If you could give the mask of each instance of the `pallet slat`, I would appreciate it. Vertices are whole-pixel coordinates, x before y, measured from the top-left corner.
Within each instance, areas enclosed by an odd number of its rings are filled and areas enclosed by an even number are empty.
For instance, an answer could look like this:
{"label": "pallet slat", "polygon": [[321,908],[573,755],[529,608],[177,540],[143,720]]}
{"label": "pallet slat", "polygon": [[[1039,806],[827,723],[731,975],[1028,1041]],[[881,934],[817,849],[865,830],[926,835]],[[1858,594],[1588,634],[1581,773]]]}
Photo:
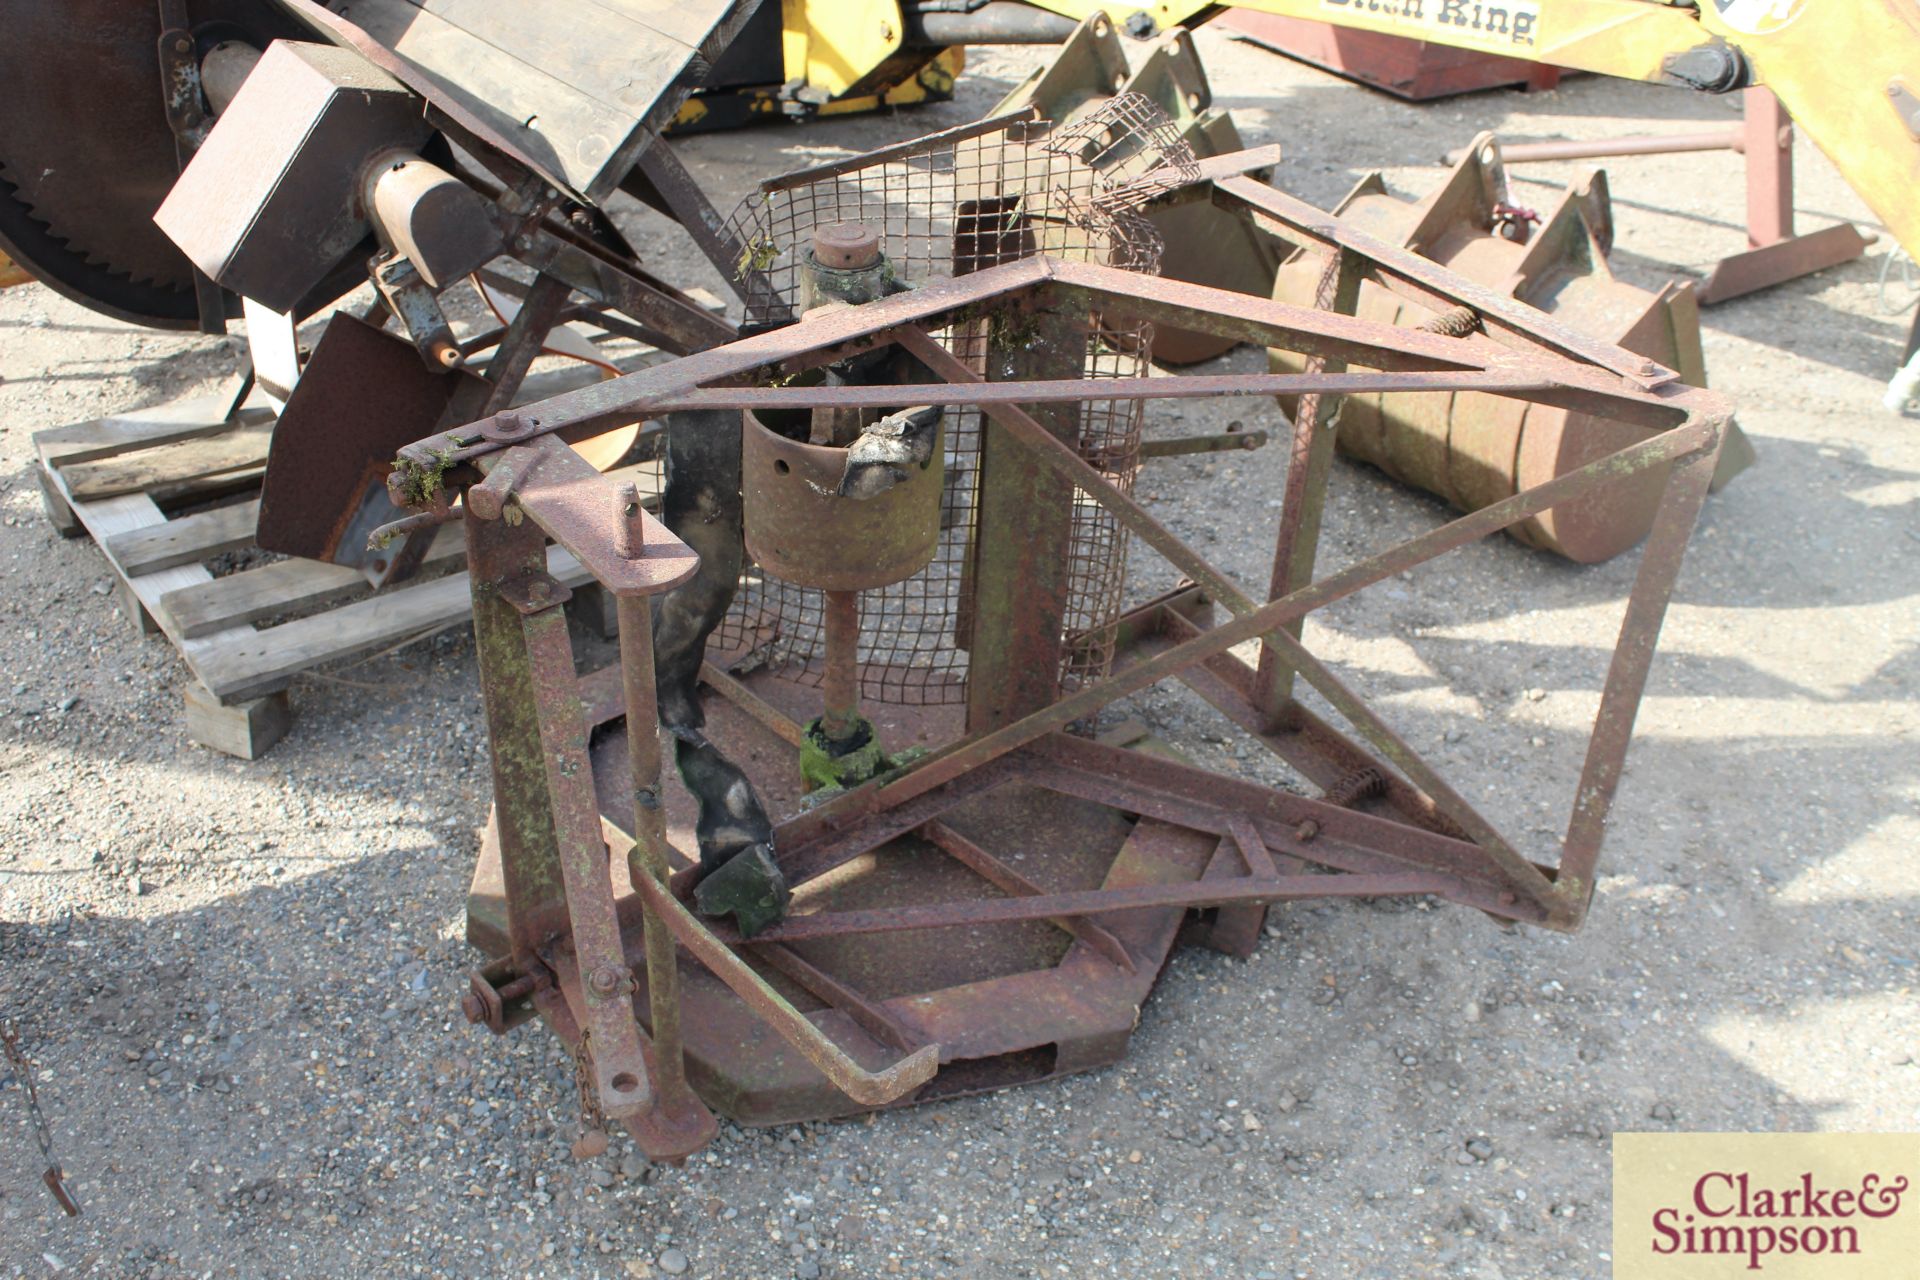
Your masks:
{"label": "pallet slat", "polygon": [[[182,636],[193,638],[281,614],[302,611],[371,591],[363,574],[357,569],[304,559],[288,559],[263,565],[168,593],[160,602]],[[428,552],[421,569],[432,570],[464,557],[464,528],[458,523],[442,528]]]}
{"label": "pallet slat", "polygon": [[[386,593],[271,628],[227,631],[213,640],[196,641],[188,660],[206,687],[224,703],[284,687],[295,675],[323,664],[357,656],[466,620],[470,612],[469,574],[462,572]],[[548,548],[548,572],[571,587],[582,586],[591,577],[563,547]]]}
{"label": "pallet slat", "polygon": [[160,525],[131,530],[110,536],[103,546],[108,555],[129,575],[138,575],[191,563],[196,563],[225,552],[252,546],[256,532],[260,505],[258,499],[248,501],[172,519]]}
{"label": "pallet slat", "polygon": [[145,493],[160,487],[257,468],[264,466],[274,424],[270,420],[245,422],[218,434],[159,444],[85,462],[65,462],[57,464],[64,477],[71,501],[92,501],[133,493]]}
{"label": "pallet slat", "polygon": [[[286,732],[291,717],[286,689],[301,674],[384,650],[468,620],[471,609],[468,575],[463,571],[464,527],[457,522],[439,530],[422,567],[444,574],[373,593],[357,569],[297,559],[277,560],[216,578],[207,563],[225,552],[253,546],[258,524],[258,485],[274,420],[257,390],[233,421],[222,421],[238,385],[218,394],[40,431],[33,438],[48,514],[62,533],[91,535],[115,575],[122,608],[143,631],[163,631],[192,676],[185,695],[186,733],[199,744],[246,759],[256,758]],[[572,588],[590,587],[591,576],[563,549],[548,550],[550,572]],[[524,388],[529,394],[558,375],[570,384],[596,375],[586,370],[543,371]],[[656,488],[662,463],[657,458],[623,473]],[[664,355],[645,347],[620,359],[623,369],[657,363]],[[179,505],[229,499],[228,505],[170,518]],[[260,623],[294,614],[305,614],[270,626]]]}
{"label": "pallet slat", "polygon": [[[230,427],[223,415],[233,399],[233,391],[227,391],[36,432],[33,439],[43,461],[54,466],[90,461],[153,445],[219,434]],[[250,398],[240,415],[241,421],[264,420],[271,412],[257,398]]]}

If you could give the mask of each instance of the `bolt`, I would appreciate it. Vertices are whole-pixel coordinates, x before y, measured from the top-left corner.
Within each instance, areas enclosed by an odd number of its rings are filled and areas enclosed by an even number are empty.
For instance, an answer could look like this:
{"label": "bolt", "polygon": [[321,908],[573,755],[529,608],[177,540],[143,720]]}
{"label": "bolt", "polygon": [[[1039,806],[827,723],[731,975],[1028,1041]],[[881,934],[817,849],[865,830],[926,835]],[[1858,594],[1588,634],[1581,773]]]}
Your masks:
{"label": "bolt", "polygon": [[1295,836],[1302,843],[1309,842],[1316,838],[1320,830],[1319,825],[1316,820],[1308,819],[1299,823],[1295,830]]}
{"label": "bolt", "polygon": [[1504,891],[1499,894],[1498,899],[1499,904],[1503,906],[1513,906],[1517,901],[1517,895],[1511,891]]}
{"label": "bolt", "polygon": [[601,997],[611,997],[621,989],[623,975],[621,971],[610,965],[596,968],[589,976],[589,986],[593,993]]}
{"label": "bolt", "polygon": [[616,496],[615,551],[623,559],[638,559],[644,552],[644,532],[641,516],[641,508],[636,484],[630,480],[619,485]]}
{"label": "bolt", "polygon": [[477,995],[470,992],[462,997],[460,1004],[464,1015],[470,1024],[481,1024],[485,1019],[485,1009]]}
{"label": "bolt", "polygon": [[1240,442],[1239,447],[1244,450],[1251,451],[1259,448],[1259,443],[1257,439],[1251,436],[1246,436]]}
{"label": "bolt", "polygon": [[538,602],[544,602],[550,599],[553,593],[551,585],[546,578],[538,578],[529,584],[528,593],[530,598]]}
{"label": "bolt", "polygon": [[184,37],[177,39],[174,43],[174,51],[181,54],[189,53],[193,47],[190,39]]}
{"label": "bolt", "polygon": [[1644,376],[1651,376],[1657,372],[1659,366],[1652,359],[1643,359],[1638,366],[1638,372]]}
{"label": "bolt", "polygon": [[1152,15],[1144,10],[1137,10],[1125,19],[1124,30],[1128,35],[1137,39],[1149,39],[1158,31],[1158,25]]}

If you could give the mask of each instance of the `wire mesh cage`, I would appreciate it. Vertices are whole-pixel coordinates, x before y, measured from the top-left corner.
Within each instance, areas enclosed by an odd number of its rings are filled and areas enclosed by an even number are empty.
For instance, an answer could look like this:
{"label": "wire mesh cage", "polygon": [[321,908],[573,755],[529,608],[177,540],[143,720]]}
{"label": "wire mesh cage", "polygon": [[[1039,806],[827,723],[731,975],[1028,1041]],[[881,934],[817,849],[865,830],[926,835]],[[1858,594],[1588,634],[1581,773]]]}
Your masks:
{"label": "wire mesh cage", "polygon": [[[806,306],[804,262],[815,229],[841,223],[860,223],[877,233],[896,288],[911,288],[1021,258],[1044,255],[1157,274],[1162,243],[1139,209],[1156,194],[1195,180],[1194,155],[1159,109],[1141,95],[1126,93],[1067,126],[1053,127],[1025,115],[988,121],[767,181],[733,213],[729,229],[744,248],[738,267],[750,325],[789,323]],[[938,548],[926,569],[903,581],[861,593],[860,696],[883,703],[935,704],[964,702],[970,626],[966,606],[983,422],[978,408],[950,409],[945,422],[945,478]],[[1105,673],[1110,664],[1126,566],[1126,534],[1104,509],[1081,494],[1072,515],[1062,678],[1069,684]],[[750,664],[772,666],[802,683],[819,684],[823,642],[821,593],[774,577],[749,564],[716,646]],[[1079,405],[1077,451],[1117,487],[1130,492],[1137,466],[1143,403],[1095,400]],[[1089,315],[1082,377],[1137,377],[1147,373],[1152,328],[1135,318]],[[987,317],[954,325],[933,337],[976,373],[986,373],[993,321]]]}

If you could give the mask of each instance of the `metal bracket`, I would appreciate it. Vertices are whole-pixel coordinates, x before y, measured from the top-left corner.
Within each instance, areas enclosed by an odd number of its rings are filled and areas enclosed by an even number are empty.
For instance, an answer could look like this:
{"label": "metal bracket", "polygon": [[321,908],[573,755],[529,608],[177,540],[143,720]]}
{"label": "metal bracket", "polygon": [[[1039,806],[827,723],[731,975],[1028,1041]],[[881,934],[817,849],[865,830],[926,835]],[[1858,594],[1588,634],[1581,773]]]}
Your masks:
{"label": "metal bracket", "polygon": [[543,967],[532,964],[526,972],[514,973],[511,958],[503,958],[470,973],[470,990],[460,1001],[463,1014],[470,1023],[483,1025],[496,1034],[502,1034],[513,1025],[532,1015],[531,997],[553,985],[553,975]]}
{"label": "metal bracket", "polygon": [[430,370],[443,373],[462,364],[464,357],[448,320],[439,305],[436,296],[410,260],[391,250],[384,250],[369,262],[369,272],[372,282],[393,314],[399,318],[409,338]]}
{"label": "metal bracket", "polygon": [[499,582],[497,589],[502,597],[522,615],[534,615],[563,604],[571,598],[573,592],[566,584],[542,571],[532,571]]}
{"label": "metal bracket", "polygon": [[[184,171],[212,127],[202,90],[200,67],[185,0],[158,0],[161,34],[157,44],[164,112],[175,139],[178,167]],[[224,290],[195,266],[192,275],[200,331],[211,334],[226,333],[226,303]]]}

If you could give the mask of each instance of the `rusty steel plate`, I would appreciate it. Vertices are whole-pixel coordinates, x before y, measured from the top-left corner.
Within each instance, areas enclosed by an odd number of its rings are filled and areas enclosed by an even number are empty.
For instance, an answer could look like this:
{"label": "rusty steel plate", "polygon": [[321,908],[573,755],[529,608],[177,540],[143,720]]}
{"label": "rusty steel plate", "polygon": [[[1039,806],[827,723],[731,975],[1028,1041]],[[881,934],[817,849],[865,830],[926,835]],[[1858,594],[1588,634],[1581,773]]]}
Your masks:
{"label": "rusty steel plate", "polygon": [[484,382],[467,372],[433,373],[410,343],[341,311],[330,318],[273,433],[262,491],[257,543],[262,549],[329,561],[340,551],[357,552],[343,544],[370,494],[382,514],[374,525],[406,514],[386,500],[385,478],[398,447],[436,429],[450,400],[463,382],[483,392]]}
{"label": "rusty steel plate", "polygon": [[910,470],[909,479],[874,497],[858,499],[838,496],[847,450],[790,440],[768,429],[750,412],[743,412],[742,482],[747,496],[745,536],[748,553],[768,573],[799,585],[833,591],[865,590],[904,580],[927,566],[939,546],[945,429],[942,425],[929,460]]}
{"label": "rusty steel plate", "polygon": [[[939,1043],[945,1055],[938,1075],[899,1106],[1028,1083],[1109,1064],[1124,1055],[1136,1019],[1189,913],[1175,906],[1132,910],[1102,917],[1131,967],[1118,966],[1095,946],[1044,920],[856,934],[782,945],[744,946],[741,953],[802,1013],[861,1064],[875,1069],[916,1044]],[[1023,782],[1018,768],[1002,767],[969,782],[971,794],[938,814],[939,821],[1048,892],[1198,882],[1220,850],[1220,837]],[[679,968],[688,1078],[710,1108],[742,1124],[777,1124],[849,1114],[865,1109],[839,1091],[711,973],[682,952]],[[827,868],[795,887],[795,913],[870,911],[1004,899],[1006,892],[911,831],[848,859],[823,847],[815,864]],[[771,812],[795,812],[802,792],[793,750],[773,729],[708,691],[706,733],[747,772]],[[604,818],[614,829],[629,830],[633,813],[625,728],[616,699],[592,699],[594,776]],[[508,936],[496,830],[490,820],[469,898],[468,941],[491,955],[505,954]],[[957,708],[876,707],[887,741],[904,745],[939,741],[958,728]],[[786,678],[758,672],[744,683],[780,713],[809,714],[819,692]],[[638,903],[618,839],[609,869],[633,956],[642,950]],[[667,835],[675,849],[693,849],[695,805],[683,787],[667,788]],[[645,1022],[649,1008],[643,968],[634,1008]],[[565,1037],[573,1020],[548,1018]]]}

